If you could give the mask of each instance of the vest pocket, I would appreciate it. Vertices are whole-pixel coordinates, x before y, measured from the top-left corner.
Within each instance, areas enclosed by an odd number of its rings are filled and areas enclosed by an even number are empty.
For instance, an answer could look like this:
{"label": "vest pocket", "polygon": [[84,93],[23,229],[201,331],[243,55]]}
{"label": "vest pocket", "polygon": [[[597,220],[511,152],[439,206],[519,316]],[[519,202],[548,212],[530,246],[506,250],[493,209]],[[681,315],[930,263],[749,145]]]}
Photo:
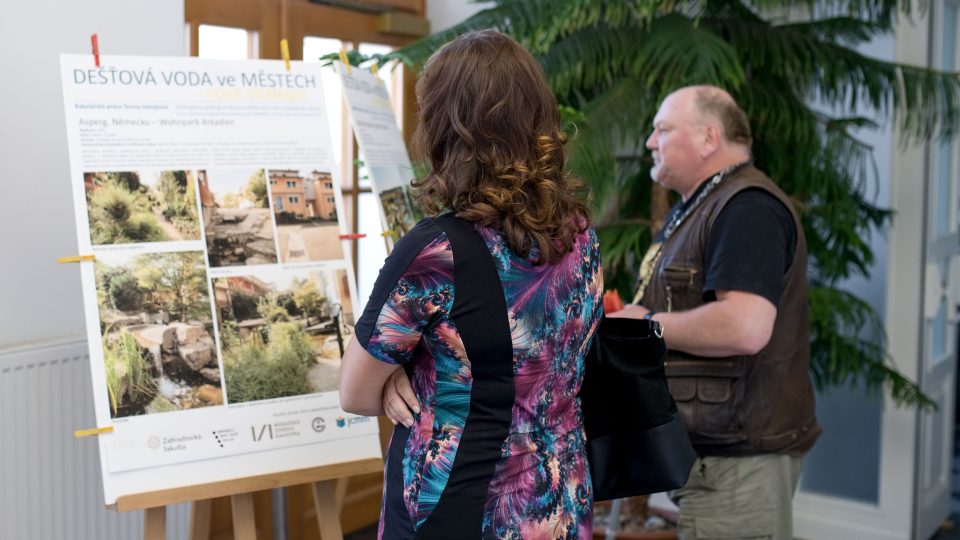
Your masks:
{"label": "vest pocket", "polygon": [[733,379],[704,379],[697,379],[697,398],[699,402],[700,416],[699,420],[700,428],[704,435],[727,437],[731,434],[739,431],[735,411],[733,396]]}
{"label": "vest pocket", "polygon": [[667,372],[669,389],[676,402],[685,424],[694,444],[732,444],[745,440],[746,436],[737,413],[742,400],[741,366],[739,362],[733,362],[720,360],[696,361],[681,361],[668,361]]}
{"label": "vest pocket", "polygon": [[698,268],[690,266],[668,265],[661,270],[666,296],[666,311],[681,311],[691,309],[701,303],[702,277]]}
{"label": "vest pocket", "polygon": [[663,268],[663,276],[668,281],[677,284],[693,285],[699,273],[698,269],[693,267],[687,267],[676,265],[671,265]]}

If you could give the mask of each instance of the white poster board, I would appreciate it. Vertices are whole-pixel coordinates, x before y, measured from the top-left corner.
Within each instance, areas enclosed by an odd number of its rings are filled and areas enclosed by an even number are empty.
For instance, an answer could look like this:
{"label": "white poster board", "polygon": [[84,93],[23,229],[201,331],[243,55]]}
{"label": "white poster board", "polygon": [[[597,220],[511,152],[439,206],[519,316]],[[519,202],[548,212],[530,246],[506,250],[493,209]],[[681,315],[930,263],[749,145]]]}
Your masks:
{"label": "white poster board", "polygon": [[389,240],[395,241],[417,223],[416,212],[409,190],[409,185],[414,173],[401,132],[397,126],[385,84],[379,77],[363,69],[351,68],[348,73],[346,66],[340,62],[334,62],[342,81],[344,97],[348,107],[350,120],[374,191],[380,202],[382,224]]}
{"label": "white poster board", "polygon": [[359,303],[346,244],[340,183],[332,152],[319,66],[293,62],[288,72],[281,61],[214,61],[186,58],[103,56],[101,69],[93,66],[91,55],[63,55],[61,65],[72,180],[80,254],[93,254],[97,261],[80,263],[97,425],[114,429],[99,436],[105,502],[112,505],[118,496],[380,457],[377,421],[341,411],[337,387],[342,348],[351,337]]}

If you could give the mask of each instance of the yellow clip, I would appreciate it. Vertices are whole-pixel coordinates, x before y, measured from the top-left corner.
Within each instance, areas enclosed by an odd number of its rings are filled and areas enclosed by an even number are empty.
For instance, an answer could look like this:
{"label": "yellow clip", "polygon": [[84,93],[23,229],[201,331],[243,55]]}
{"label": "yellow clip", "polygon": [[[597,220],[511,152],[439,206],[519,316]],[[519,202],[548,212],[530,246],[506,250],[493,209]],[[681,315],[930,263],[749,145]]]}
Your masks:
{"label": "yellow clip", "polygon": [[341,62],[344,64],[348,75],[352,74],[351,73],[351,66],[348,58],[346,49],[342,47],[339,53]]}
{"label": "yellow clip", "polygon": [[74,263],[86,261],[95,261],[97,256],[90,254],[92,255],[85,255],[64,257],[58,258],[57,262],[62,264],[65,263]]}
{"label": "yellow clip", "polygon": [[100,428],[94,428],[82,430],[78,430],[74,432],[75,438],[79,438],[107,433],[111,433],[115,430],[113,426],[107,426]]}
{"label": "yellow clip", "polygon": [[379,66],[376,62],[371,65],[370,70],[370,71],[373,75],[377,75],[378,73]]}
{"label": "yellow clip", "polygon": [[281,39],[280,44],[281,56],[283,60],[285,67],[286,71],[291,71],[290,62],[290,56],[288,43],[287,39]]}

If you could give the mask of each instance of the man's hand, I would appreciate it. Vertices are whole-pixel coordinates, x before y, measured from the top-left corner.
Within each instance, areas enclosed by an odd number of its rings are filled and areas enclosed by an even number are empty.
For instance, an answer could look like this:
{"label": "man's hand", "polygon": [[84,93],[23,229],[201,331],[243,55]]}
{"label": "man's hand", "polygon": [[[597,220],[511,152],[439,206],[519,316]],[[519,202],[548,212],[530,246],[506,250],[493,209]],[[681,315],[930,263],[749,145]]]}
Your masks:
{"label": "man's hand", "polygon": [[[657,312],[652,319],[662,324],[666,345],[672,350],[705,357],[751,356],[756,354],[769,344],[777,314],[777,307],[765,297],[752,293],[737,291],[717,290],[715,300],[686,311]],[[651,310],[641,305],[631,304],[606,316],[612,318],[620,317],[641,319]]]}
{"label": "man's hand", "polygon": [[389,377],[383,387],[382,402],[385,414],[395,426],[398,422],[409,428],[414,423],[414,414],[420,414],[420,404],[413,390],[410,381],[402,367],[395,370],[393,374]]}

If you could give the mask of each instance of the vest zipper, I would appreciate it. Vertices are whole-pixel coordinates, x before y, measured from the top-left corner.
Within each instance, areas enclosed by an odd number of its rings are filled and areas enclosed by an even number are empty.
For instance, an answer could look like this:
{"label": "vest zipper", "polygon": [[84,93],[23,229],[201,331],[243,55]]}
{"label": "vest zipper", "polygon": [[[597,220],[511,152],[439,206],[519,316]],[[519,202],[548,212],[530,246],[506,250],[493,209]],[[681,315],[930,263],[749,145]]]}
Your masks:
{"label": "vest zipper", "polygon": [[671,313],[672,309],[672,300],[671,287],[669,284],[665,284],[667,296],[666,299],[667,306],[666,311]]}

